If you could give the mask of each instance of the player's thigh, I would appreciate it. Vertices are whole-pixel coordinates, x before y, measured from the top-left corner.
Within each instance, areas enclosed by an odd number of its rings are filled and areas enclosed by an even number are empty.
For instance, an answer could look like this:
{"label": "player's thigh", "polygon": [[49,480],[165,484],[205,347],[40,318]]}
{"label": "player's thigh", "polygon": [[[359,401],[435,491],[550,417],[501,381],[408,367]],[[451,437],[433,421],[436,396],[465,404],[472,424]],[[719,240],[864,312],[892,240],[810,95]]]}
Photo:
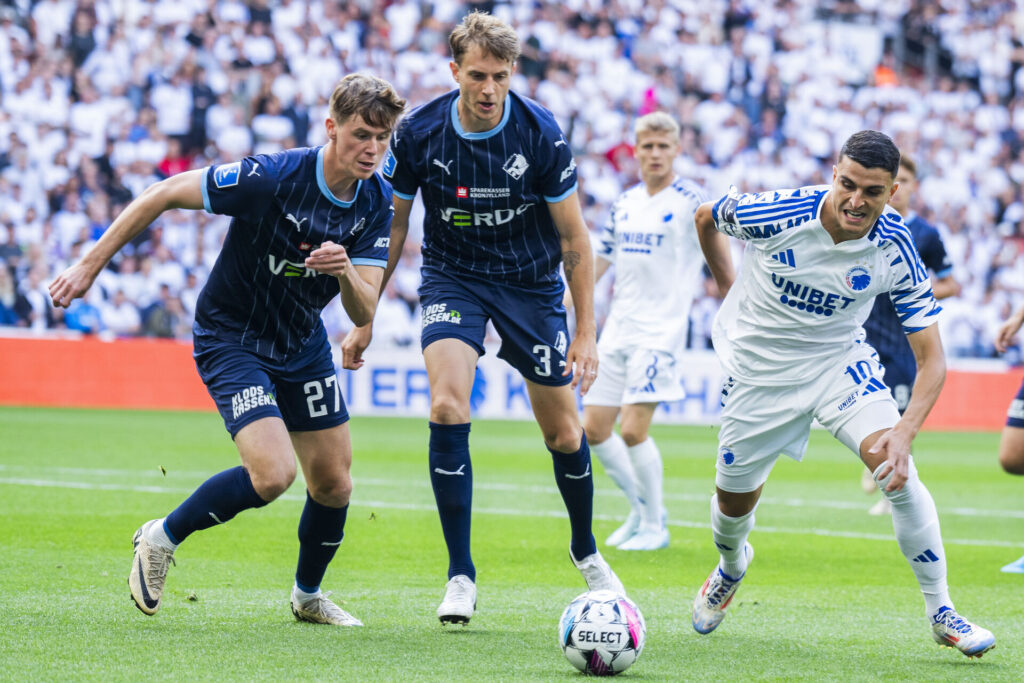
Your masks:
{"label": "player's thigh", "polygon": [[[832,368],[817,380],[809,390],[817,394],[815,416],[818,422],[854,453],[863,459],[867,449],[863,447],[867,438],[875,439],[898,422],[900,418],[899,410],[890,390],[883,380],[883,369],[870,345],[863,344],[857,346]],[[879,464],[880,460],[869,454],[864,462],[872,470]]]}
{"label": "player's thigh", "polygon": [[999,452],[999,460],[1002,467],[1008,472],[1013,474],[1024,475],[1024,383],[1022,383],[1020,390],[1009,406],[1006,423],[1001,436]]}
{"label": "player's thigh", "polygon": [[291,440],[303,471],[309,493],[317,503],[332,507],[341,507],[348,504],[352,489],[350,473],[352,454],[350,432],[348,422],[323,430],[291,432]]}
{"label": "player's thigh", "polygon": [[811,420],[811,409],[797,388],[750,385],[728,377],[723,386],[721,424],[716,462],[716,487],[722,491],[739,494],[757,491],[763,485],[780,453],[801,461],[807,447]]}
{"label": "player's thigh", "polygon": [[582,425],[587,435],[588,440],[591,445],[602,443],[611,437],[619,412],[619,406],[595,405],[585,405],[583,411]]}
{"label": "player's thigh", "polygon": [[570,453],[576,451],[581,446],[582,430],[578,417],[575,393],[569,385],[551,386],[528,381],[526,385],[534,415],[543,435],[546,445],[559,452]]}
{"label": "player's thigh", "polygon": [[623,400],[623,404],[638,403],[656,403],[680,400],[685,397],[680,376],[680,369],[673,354],[660,350],[637,348],[629,351]]}
{"label": "player's thigh", "polygon": [[566,356],[569,340],[565,309],[562,303],[562,289],[552,285],[543,285],[531,290],[498,285],[488,289],[488,312],[502,342],[498,355],[513,367],[529,382],[549,386],[568,385],[572,380],[572,371],[566,373]]}
{"label": "player's thigh", "polygon": [[197,335],[194,339],[194,358],[198,372],[214,401],[228,431],[233,439],[249,423],[269,417],[282,418],[277,399],[277,390],[273,377],[275,370],[272,363],[234,343],[224,342],[215,338]]}
{"label": "player's thigh", "polygon": [[475,373],[475,369],[479,356],[477,349],[458,338],[438,338],[423,349],[423,354],[428,376],[431,400],[430,417],[431,421],[443,424],[458,424],[470,422],[470,400]]}
{"label": "player's thigh", "polygon": [[643,442],[647,440],[651,423],[658,404],[659,403],[631,403],[623,405],[621,411],[621,434],[627,445],[632,446]]}

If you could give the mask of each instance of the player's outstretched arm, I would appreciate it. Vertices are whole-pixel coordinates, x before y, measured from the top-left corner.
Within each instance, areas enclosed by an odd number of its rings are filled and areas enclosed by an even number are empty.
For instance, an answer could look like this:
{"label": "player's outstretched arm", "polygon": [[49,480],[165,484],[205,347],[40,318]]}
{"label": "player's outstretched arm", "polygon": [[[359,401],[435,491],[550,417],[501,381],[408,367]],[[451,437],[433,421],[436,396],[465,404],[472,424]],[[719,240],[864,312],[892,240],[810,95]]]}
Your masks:
{"label": "player's outstretched arm", "polygon": [[66,307],[76,298],[83,296],[88,290],[97,276],[115,254],[126,244],[137,236],[161,214],[170,209],[179,208],[196,210],[203,208],[201,185],[203,170],[193,170],[173,176],[150,186],[121,212],[93,248],[78,262],[69,267],[50,284],[49,293],[55,306]]}
{"label": "player's outstretched arm", "polygon": [[562,375],[568,375],[574,366],[576,371],[571,387],[579,386],[581,394],[585,394],[596,377],[598,362],[596,343],[596,326],[593,307],[594,279],[594,263],[589,234],[580,209],[578,193],[574,192],[560,202],[548,204],[550,213],[561,240],[563,264],[566,279],[574,304],[576,316],[576,330],[566,356],[566,367]]}
{"label": "player's outstretched arm", "polygon": [[720,297],[725,298],[735,279],[735,271],[733,265],[728,236],[720,232],[716,228],[712,214],[713,204],[709,202],[700,205],[697,210],[694,219],[699,241],[707,264],[717,284]]}
{"label": "player's outstretched arm", "polygon": [[1004,353],[1012,343],[1015,336],[1024,322],[1024,307],[1021,307],[1018,311],[1005,321],[998,331],[994,343],[996,350],[1000,353]]}
{"label": "player's outstretched arm", "polygon": [[892,468],[895,474],[887,487],[889,491],[900,489],[905,484],[908,474],[908,464],[912,441],[935,403],[944,383],[946,372],[945,357],[937,325],[933,324],[924,329],[906,336],[917,361],[917,376],[911,392],[911,399],[904,414],[894,427],[879,438],[870,450],[874,453],[885,452],[890,467],[882,471],[881,476],[885,477]]}
{"label": "player's outstretched arm", "polygon": [[[377,301],[382,294],[401,257],[408,232],[409,218],[413,201],[393,196],[394,213],[391,225],[388,262],[381,276],[376,294]],[[354,327],[346,336],[341,345],[343,368],[353,370],[360,368],[365,362],[362,355],[372,340],[372,319],[365,324]]]}

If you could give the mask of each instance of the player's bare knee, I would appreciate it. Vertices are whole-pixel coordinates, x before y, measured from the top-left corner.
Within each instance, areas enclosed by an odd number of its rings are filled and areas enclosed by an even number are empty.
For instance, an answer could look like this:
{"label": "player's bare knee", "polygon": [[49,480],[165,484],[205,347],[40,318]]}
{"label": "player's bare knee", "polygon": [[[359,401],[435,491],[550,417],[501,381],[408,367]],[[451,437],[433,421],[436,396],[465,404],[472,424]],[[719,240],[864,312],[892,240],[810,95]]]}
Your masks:
{"label": "player's bare knee", "polygon": [[296,476],[296,468],[294,462],[277,464],[251,469],[250,476],[254,490],[263,499],[269,502],[274,500],[285,492],[293,482]]}
{"label": "player's bare knee", "polygon": [[1010,450],[1008,449],[1001,449],[999,455],[999,462],[1004,471],[1010,474],[1017,475],[1024,475],[1024,452]]}
{"label": "player's bare knee", "polygon": [[648,436],[647,431],[635,428],[628,425],[623,425],[621,433],[623,439],[628,447],[633,447],[647,440]]}
{"label": "player's bare knee", "polygon": [[314,501],[325,506],[338,508],[343,507],[349,503],[353,488],[351,478],[347,475],[334,478],[328,481],[320,481],[315,484],[307,483],[310,494]]}
{"label": "player's bare knee", "polygon": [[583,434],[582,429],[578,426],[568,426],[555,429],[550,428],[546,429],[542,428],[545,444],[553,450],[563,453],[573,453],[580,449]]}
{"label": "player's bare knee", "polygon": [[591,445],[595,445],[603,443],[611,438],[612,426],[604,424],[600,421],[591,419],[587,421],[586,417],[583,422],[583,428],[586,433],[588,441]]}
{"label": "player's bare knee", "polygon": [[440,424],[462,424],[470,421],[470,412],[469,405],[465,402],[453,396],[441,395],[432,396],[431,402],[430,415],[431,421]]}

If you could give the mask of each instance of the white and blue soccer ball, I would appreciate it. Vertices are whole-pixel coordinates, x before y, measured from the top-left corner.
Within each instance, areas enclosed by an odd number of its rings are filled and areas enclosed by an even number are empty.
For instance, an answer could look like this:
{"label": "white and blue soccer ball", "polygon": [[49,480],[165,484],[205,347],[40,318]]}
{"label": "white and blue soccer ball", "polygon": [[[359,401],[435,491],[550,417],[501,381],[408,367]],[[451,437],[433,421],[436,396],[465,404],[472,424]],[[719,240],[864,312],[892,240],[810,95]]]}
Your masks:
{"label": "white and blue soccer ball", "polygon": [[623,595],[607,590],[586,592],[575,598],[563,611],[559,624],[559,642],[566,657],[575,667],[586,674],[602,676],[619,674],[629,668],[641,654],[645,642],[646,628],[644,619],[637,605]]}

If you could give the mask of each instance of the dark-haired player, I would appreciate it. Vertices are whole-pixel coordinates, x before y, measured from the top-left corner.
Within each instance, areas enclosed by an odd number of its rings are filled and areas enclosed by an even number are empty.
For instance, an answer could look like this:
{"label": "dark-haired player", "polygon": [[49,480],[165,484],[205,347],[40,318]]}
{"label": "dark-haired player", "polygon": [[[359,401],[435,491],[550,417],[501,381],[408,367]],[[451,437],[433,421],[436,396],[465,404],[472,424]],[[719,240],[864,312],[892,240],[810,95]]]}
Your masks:
{"label": "dark-haired player", "polygon": [[[696,210],[696,225],[706,259],[721,288],[729,292],[716,318],[713,340],[718,355],[729,376],[723,387],[715,495],[711,499],[711,525],[720,560],[694,599],[693,626],[699,633],[709,633],[720,624],[754,554],[748,539],[764,483],[780,453],[800,461],[806,450],[812,418],[860,457],[891,504],[895,537],[921,588],[934,640],[976,657],[995,646],[993,634],[958,615],[949,596],[944,551],[934,501],[917,474],[910,453],[912,441],[935,402],[945,378],[945,361],[937,326],[938,305],[910,233],[899,214],[885,204],[895,192],[900,153],[889,137],[877,131],[860,131],[845,141],[834,169],[832,185],[740,195],[733,192]],[[891,298],[919,367],[912,396],[902,416],[882,376],[882,368],[861,327],[876,296],[885,292]],[[731,288],[726,267],[730,254],[718,237],[723,233],[748,242],[741,273]]]}

